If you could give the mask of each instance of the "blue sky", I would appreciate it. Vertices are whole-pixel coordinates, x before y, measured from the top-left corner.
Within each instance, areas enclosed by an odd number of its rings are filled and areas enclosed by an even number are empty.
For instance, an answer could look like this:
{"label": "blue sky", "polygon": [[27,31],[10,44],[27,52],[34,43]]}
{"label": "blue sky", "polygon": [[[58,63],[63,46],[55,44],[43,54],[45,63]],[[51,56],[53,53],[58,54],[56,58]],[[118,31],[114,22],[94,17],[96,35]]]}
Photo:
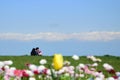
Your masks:
{"label": "blue sky", "polygon": [[52,55],[55,53],[61,53],[64,55],[71,55],[75,54],[80,55],[103,55],[107,54],[114,55],[119,55],[120,41],[120,4],[120,0],[0,0],[0,51],[0,55],[20,55],[29,54],[29,53],[33,47],[37,47],[38,46],[42,50],[44,55]]}

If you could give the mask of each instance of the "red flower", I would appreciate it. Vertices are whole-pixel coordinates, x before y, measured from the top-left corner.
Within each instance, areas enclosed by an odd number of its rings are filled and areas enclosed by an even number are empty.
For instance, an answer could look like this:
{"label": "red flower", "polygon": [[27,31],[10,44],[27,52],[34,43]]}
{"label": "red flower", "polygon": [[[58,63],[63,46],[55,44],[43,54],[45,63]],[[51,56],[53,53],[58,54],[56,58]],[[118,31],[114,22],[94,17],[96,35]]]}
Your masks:
{"label": "red flower", "polygon": [[111,74],[115,74],[115,70],[111,69],[107,71]]}
{"label": "red flower", "polygon": [[113,76],[114,79],[118,79],[118,76]]}
{"label": "red flower", "polygon": [[36,70],[32,72],[35,74],[39,74],[40,73]]}
{"label": "red flower", "polygon": [[1,68],[4,72],[5,68],[4,67]]}
{"label": "red flower", "polygon": [[47,70],[49,69],[45,69],[41,72],[44,74],[47,74]]}
{"label": "red flower", "polygon": [[23,77],[29,77],[29,73],[28,75],[24,70],[22,73]]}

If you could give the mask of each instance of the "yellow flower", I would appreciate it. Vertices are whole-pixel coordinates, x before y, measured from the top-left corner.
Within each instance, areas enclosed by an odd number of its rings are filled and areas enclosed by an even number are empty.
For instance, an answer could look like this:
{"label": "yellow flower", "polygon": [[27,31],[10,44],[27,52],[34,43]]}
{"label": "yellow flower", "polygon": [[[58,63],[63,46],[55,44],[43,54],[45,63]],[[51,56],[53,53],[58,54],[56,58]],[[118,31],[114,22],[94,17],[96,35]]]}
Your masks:
{"label": "yellow flower", "polygon": [[63,58],[61,54],[55,54],[53,60],[53,66],[55,70],[58,70],[62,68],[63,66]]}

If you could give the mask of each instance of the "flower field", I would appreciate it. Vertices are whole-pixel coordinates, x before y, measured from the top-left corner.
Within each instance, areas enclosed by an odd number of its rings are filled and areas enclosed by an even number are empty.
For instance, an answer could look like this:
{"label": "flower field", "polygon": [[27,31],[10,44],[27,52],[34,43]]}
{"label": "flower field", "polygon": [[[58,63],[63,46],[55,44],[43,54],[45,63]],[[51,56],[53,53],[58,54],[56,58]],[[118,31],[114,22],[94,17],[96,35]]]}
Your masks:
{"label": "flower field", "polygon": [[59,54],[55,54],[54,56],[0,56],[0,80],[120,80],[120,57],[112,56],[106,55],[108,56],[79,56],[75,55],[71,56],[63,56]]}

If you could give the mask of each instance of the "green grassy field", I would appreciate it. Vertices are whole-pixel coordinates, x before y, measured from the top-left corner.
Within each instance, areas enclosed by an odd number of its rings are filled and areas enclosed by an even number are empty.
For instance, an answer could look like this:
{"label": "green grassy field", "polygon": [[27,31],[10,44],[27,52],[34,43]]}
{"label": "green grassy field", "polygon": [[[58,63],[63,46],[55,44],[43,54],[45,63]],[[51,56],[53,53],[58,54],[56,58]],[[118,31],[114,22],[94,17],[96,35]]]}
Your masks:
{"label": "green grassy field", "polygon": [[[0,61],[12,60],[13,62],[13,64],[9,67],[15,67],[19,70],[20,69],[24,70],[22,69],[27,69],[29,68],[25,65],[28,64],[34,64],[39,66],[40,65],[39,61],[42,59],[46,59],[47,60],[47,64],[44,65],[48,68],[50,68],[49,66],[52,64],[53,56],[0,56]],[[106,78],[109,77],[110,77],[108,73],[103,67],[103,64],[106,63],[110,64],[114,69],[116,72],[120,72],[120,57],[113,56],[107,55],[103,56],[96,56],[94,57],[99,58],[103,61],[102,62],[98,62],[97,61],[98,65],[96,69],[98,71],[102,71]],[[77,60],[75,60],[70,56],[63,56],[65,62],[66,60],[69,61],[70,61],[72,66],[76,66],[80,64],[80,63],[87,64],[93,64],[94,62],[86,58],[86,56],[79,56],[80,59],[76,61]],[[70,78],[69,76],[68,78],[62,77],[65,79],[59,79],[59,77],[55,79],[53,79],[51,80],[56,80],[56,79],[59,80],[87,80],[85,79],[90,80],[92,79],[86,79],[91,77],[89,76],[91,75],[87,75],[83,78],[75,79],[74,77]],[[26,78],[24,77],[20,80],[29,80],[29,78]],[[0,75],[0,80],[4,80],[2,75]],[[38,80],[38,77],[39,76],[33,76],[37,79],[35,80]],[[9,79],[12,80],[14,80],[14,78]],[[43,78],[41,79],[39,79],[40,80],[44,80]],[[63,76],[62,73],[61,76]],[[68,79],[69,78],[71,79]]]}
{"label": "green grassy field", "polygon": [[[26,69],[26,68],[25,64],[28,63],[39,65],[40,65],[39,62],[41,59],[46,59],[47,61],[46,67],[47,66],[48,68],[48,64],[51,65],[52,63],[52,58],[54,57],[50,56],[0,56],[0,61],[11,60],[13,61],[13,65],[10,65],[17,68],[18,69]],[[102,62],[98,63],[99,65],[97,69],[100,70],[104,71],[103,66],[101,66],[105,63],[108,63],[114,67],[115,71],[120,71],[120,57],[112,56],[106,55],[108,56],[95,56],[98,58],[102,59]],[[77,61],[73,60],[71,56],[64,56],[64,60],[70,61],[71,63],[71,65],[75,66],[79,64],[79,63],[88,64],[92,64],[93,62],[89,60],[84,56],[80,56],[80,59]]]}

